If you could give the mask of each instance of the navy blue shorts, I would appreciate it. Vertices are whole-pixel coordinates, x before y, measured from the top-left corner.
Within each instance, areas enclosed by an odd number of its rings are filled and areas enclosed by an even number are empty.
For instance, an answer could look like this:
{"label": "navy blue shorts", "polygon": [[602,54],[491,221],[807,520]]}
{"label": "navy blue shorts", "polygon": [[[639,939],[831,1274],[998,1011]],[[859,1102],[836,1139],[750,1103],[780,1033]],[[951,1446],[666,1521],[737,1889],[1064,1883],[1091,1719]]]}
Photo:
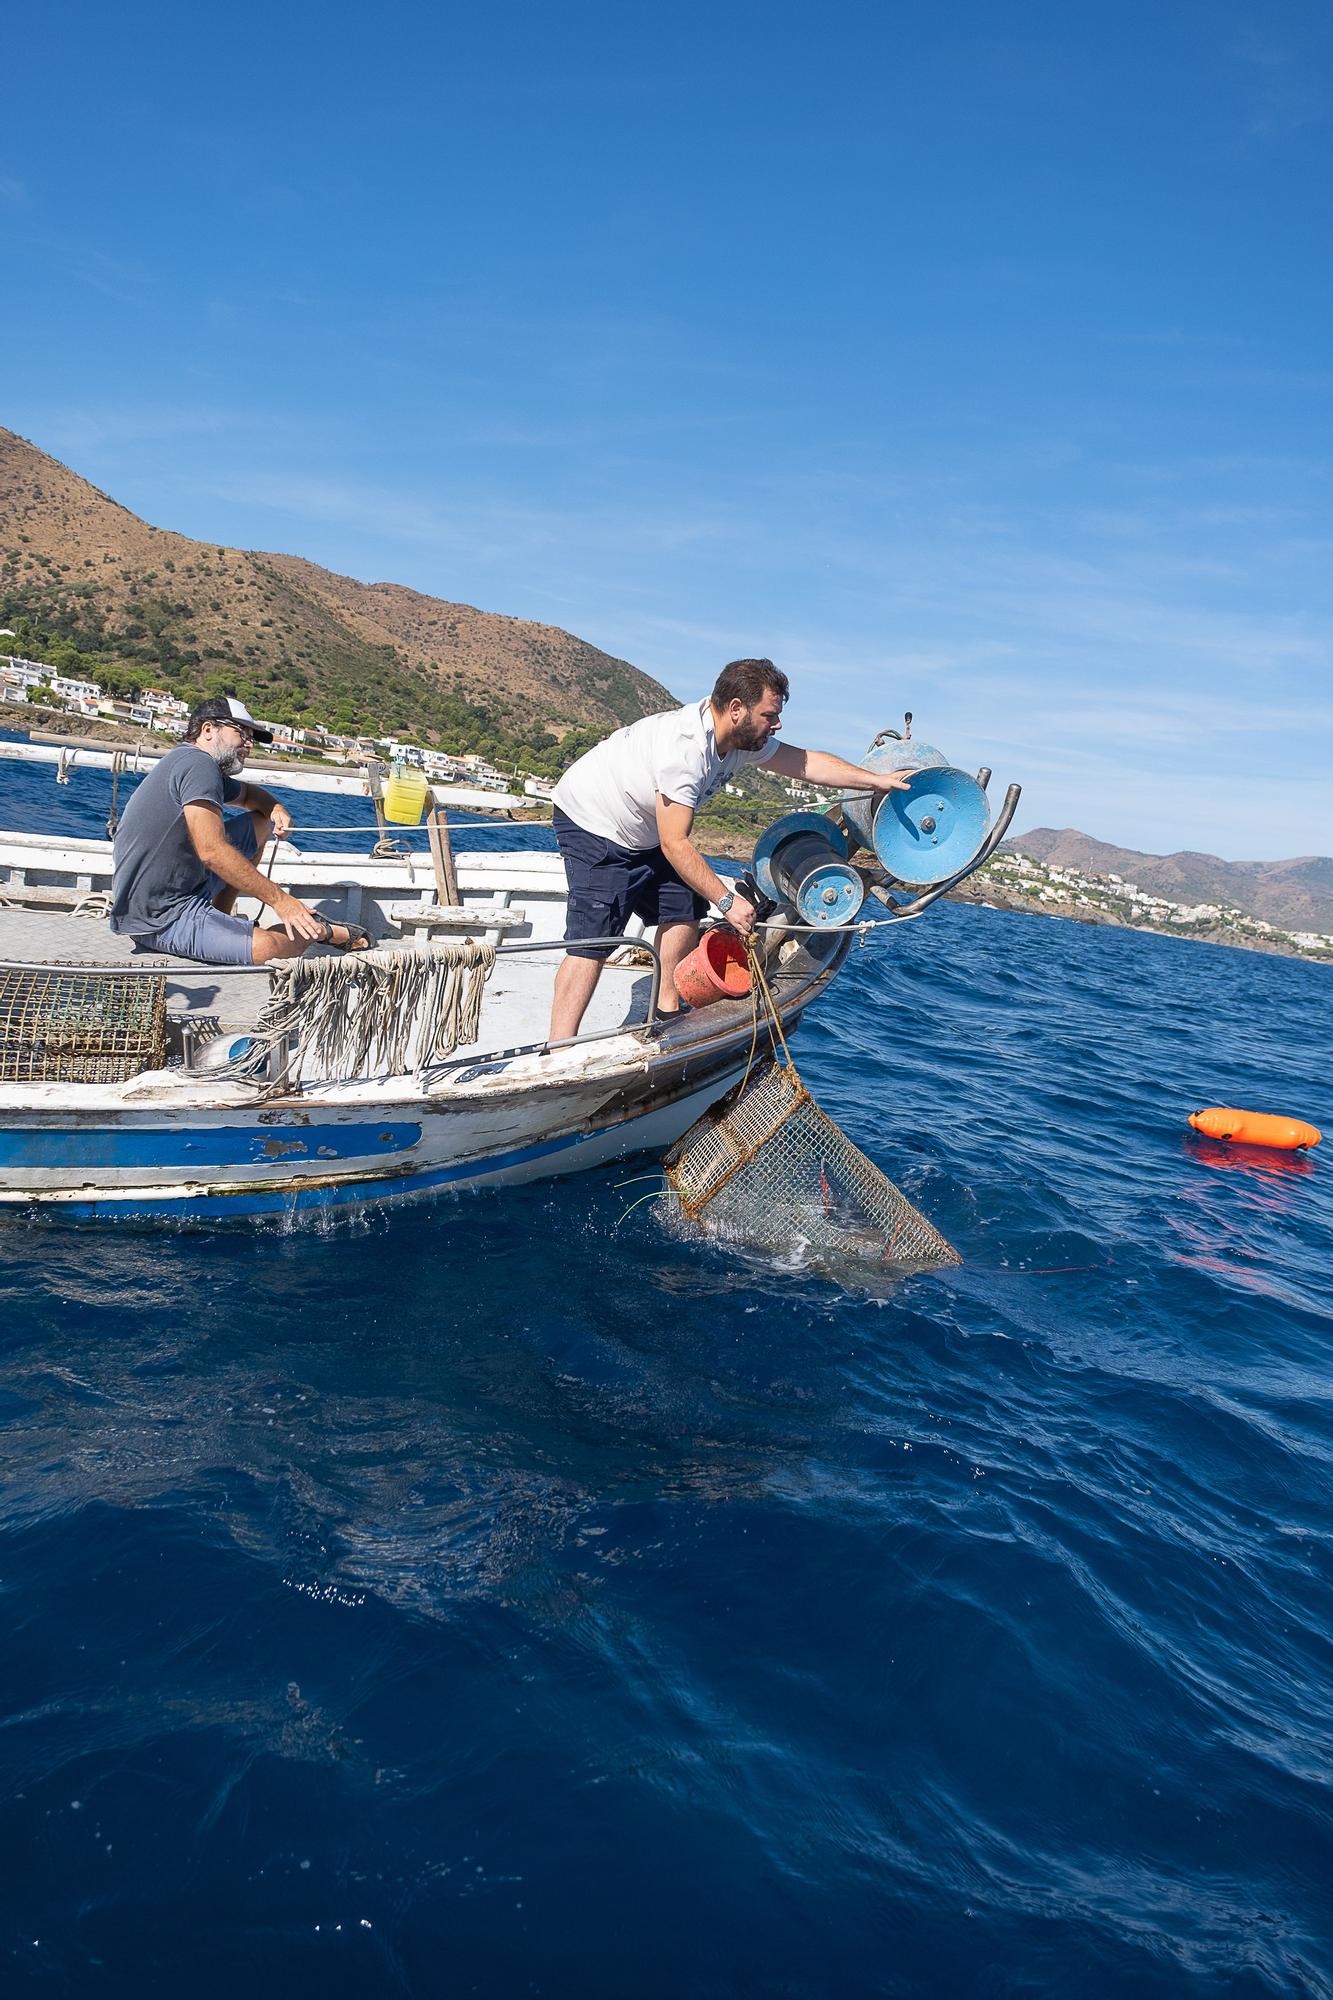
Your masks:
{"label": "navy blue shorts", "polygon": [[570,956],[600,959],[615,947],[589,948],[582,940],[622,936],[632,914],[648,925],[698,922],[709,907],[706,899],[692,892],[669,865],[660,847],[633,851],[581,829],[557,807],[553,815],[554,830],[567,875],[568,897],[565,939]]}

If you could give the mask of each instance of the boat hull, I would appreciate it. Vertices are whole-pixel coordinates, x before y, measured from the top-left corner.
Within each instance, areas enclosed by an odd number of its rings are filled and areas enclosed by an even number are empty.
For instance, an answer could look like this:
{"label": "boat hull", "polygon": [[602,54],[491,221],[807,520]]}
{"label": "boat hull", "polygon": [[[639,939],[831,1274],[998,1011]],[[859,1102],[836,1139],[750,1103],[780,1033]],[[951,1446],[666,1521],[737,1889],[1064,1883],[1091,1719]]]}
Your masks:
{"label": "boat hull", "polygon": [[[269,983],[248,970],[227,976],[187,961],[164,962],[168,1031],[165,1065],[113,1084],[21,1079],[0,1085],[0,1215],[39,1211],[91,1218],[239,1218],[411,1200],[576,1173],[624,1156],[664,1151],[767,1050],[772,1024],[760,1026],[748,1002],[727,1001],[698,1012],[650,1021],[650,977],[640,958],[607,968],[579,1038],[550,1048],[545,1042],[554,964],[564,949],[565,881],[558,855],[518,850],[458,857],[459,906],[430,904],[414,857],[301,852],[280,864],[290,886],[338,920],[367,921],[387,944],[409,949],[413,923],[441,912],[497,946],[476,1039],[419,1075],[362,1071],[312,1081],[303,1071],[256,1085],[195,1059],[193,1051],[252,1032]],[[72,964],[93,973],[135,963],[123,944],[79,915],[84,900],[110,888],[112,854],[107,842],[0,833],[0,886],[13,909],[0,914],[2,964],[17,973]],[[850,937],[819,937],[772,975],[785,1032],[845,963]]]}
{"label": "boat hull", "polygon": [[182,1113],[170,1123],[151,1113],[59,1115],[6,1122],[0,1133],[0,1206],[10,1212],[48,1208],[80,1218],[240,1218],[425,1198],[482,1187],[512,1185],[584,1171],[626,1155],[664,1151],[744,1073],[749,1043],[720,1050],[711,1060],[669,1065],[676,1076],[633,1074],[590,1080],[577,1089],[516,1093],[508,1100],[469,1106],[442,1105],[427,1098],[341,1108],[313,1104]]}

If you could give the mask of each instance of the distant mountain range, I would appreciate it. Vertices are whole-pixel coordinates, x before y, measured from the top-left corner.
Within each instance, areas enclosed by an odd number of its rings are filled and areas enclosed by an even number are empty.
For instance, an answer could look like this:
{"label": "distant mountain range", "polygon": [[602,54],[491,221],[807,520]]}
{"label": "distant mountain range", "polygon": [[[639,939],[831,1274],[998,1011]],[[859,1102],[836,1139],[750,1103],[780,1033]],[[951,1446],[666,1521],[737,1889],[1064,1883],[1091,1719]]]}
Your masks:
{"label": "distant mountain range", "polygon": [[236,691],[261,715],[282,721],[317,720],[337,726],[449,731],[462,719],[475,735],[488,717],[504,736],[519,737],[536,723],[599,732],[675,704],[668,691],[637,668],[562,630],[434,598],[398,584],[357,582],[296,556],[219,547],[151,526],[17,434],[0,427],[0,625],[28,627],[53,642],[100,662],[123,663],[128,678],[182,692]]}
{"label": "distant mountain range", "polygon": [[1002,842],[1002,850],[1023,854],[1036,861],[1102,875],[1115,874],[1149,892],[1185,904],[1229,905],[1288,930],[1333,932],[1333,858],[1314,856],[1268,862],[1228,862],[1210,854],[1183,851],[1161,857],[1104,843],[1076,830],[1039,828]]}

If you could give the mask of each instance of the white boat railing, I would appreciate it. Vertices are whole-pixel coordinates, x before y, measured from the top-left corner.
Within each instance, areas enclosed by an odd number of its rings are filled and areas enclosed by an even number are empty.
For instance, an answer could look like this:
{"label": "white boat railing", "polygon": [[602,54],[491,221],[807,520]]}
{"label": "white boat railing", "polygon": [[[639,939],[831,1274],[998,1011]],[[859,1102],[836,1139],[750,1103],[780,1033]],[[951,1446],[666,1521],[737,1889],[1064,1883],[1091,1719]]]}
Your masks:
{"label": "white boat railing", "polygon": [[[94,750],[73,744],[0,742],[0,761],[16,761],[56,765],[58,782],[78,769],[121,771],[133,776],[148,769],[169,752],[156,747],[128,746]],[[270,765],[256,762],[251,765],[252,776],[277,788],[370,799],[375,797],[374,779],[364,768]],[[481,812],[508,814],[531,803],[517,793],[433,782],[427,787],[436,804]]]}

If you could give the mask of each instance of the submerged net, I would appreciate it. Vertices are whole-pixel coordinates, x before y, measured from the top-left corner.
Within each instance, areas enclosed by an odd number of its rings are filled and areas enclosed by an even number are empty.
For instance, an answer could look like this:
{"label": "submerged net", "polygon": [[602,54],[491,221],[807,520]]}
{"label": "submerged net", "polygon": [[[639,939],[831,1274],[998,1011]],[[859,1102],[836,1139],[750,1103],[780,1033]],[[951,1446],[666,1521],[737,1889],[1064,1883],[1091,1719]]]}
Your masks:
{"label": "submerged net", "polygon": [[794,1251],[870,1258],[896,1268],[924,1270],[960,1264],[960,1256],[928,1220],[816,1104],[793,1069],[774,1061],[705,1114],[665,1156],[664,1171],[681,1216],[737,1243],[786,1256]]}
{"label": "submerged net", "polygon": [[166,980],[151,977],[103,975],[53,968],[39,971],[0,970],[0,1082],[50,1082],[93,1083],[122,1082],[163,1065],[166,1058]]}

